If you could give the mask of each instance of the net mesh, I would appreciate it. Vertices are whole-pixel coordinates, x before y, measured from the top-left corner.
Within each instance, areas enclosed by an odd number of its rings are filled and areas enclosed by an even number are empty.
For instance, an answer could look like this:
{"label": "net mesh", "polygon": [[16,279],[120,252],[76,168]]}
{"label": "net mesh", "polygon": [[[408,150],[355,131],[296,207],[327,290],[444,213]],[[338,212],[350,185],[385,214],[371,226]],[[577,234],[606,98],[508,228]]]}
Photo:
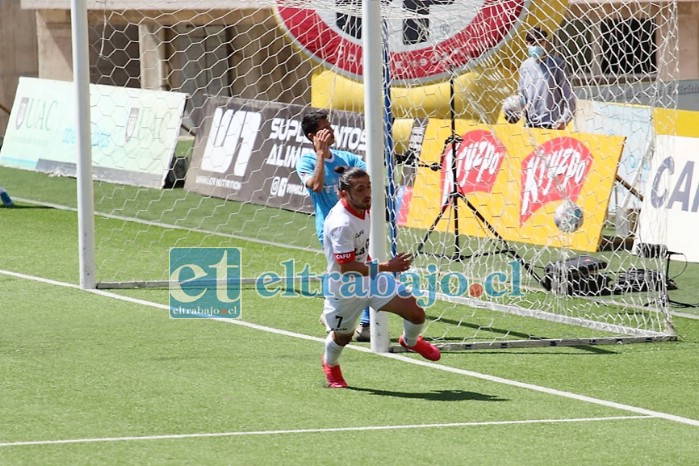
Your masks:
{"label": "net mesh", "polygon": [[[382,2],[386,90],[390,89],[391,152],[387,161],[392,176],[386,181],[396,227],[390,246],[417,254],[412,273],[437,298],[427,309],[426,336],[453,348],[521,342],[600,342],[604,340],[663,338],[673,334],[667,310],[664,255],[651,247],[632,251],[631,244],[657,134],[673,134],[670,119],[657,116],[676,107],[677,51],[676,3],[491,0],[387,0]],[[326,266],[315,233],[312,208],[293,166],[302,151],[311,149],[298,124],[304,111],[311,107],[329,108],[338,147],[365,156],[366,136],[362,115],[364,77],[361,60],[361,0],[173,1],[133,2],[104,0],[89,3],[91,82],[105,86],[93,91],[102,105],[92,103],[93,121],[109,121],[127,135],[113,152],[115,170],[132,169],[138,145],[169,138],[176,143],[159,186],[143,187],[134,182],[96,184],[98,280],[115,283],[168,280],[167,248],[181,246],[238,246],[244,248],[244,275],[254,277],[292,258],[320,274]],[[565,131],[542,130],[504,121],[501,102],[517,92],[520,65],[527,57],[525,34],[534,26],[547,32],[577,98],[577,111]],[[125,100],[112,91],[113,87],[159,91],[184,98],[134,95]],[[126,268],[118,258],[124,253],[139,258]]]}

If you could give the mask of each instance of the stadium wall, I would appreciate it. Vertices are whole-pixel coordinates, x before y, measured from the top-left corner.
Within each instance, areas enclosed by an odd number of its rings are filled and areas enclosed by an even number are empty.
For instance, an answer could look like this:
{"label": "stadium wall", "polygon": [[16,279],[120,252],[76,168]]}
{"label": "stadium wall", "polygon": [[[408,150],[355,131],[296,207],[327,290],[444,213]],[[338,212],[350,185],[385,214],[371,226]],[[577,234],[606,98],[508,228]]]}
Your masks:
{"label": "stadium wall", "polygon": [[12,106],[18,82],[19,76],[37,76],[38,69],[36,24],[33,11],[20,9],[19,1],[1,1],[0,6],[0,136],[4,135],[9,119],[8,112]]}

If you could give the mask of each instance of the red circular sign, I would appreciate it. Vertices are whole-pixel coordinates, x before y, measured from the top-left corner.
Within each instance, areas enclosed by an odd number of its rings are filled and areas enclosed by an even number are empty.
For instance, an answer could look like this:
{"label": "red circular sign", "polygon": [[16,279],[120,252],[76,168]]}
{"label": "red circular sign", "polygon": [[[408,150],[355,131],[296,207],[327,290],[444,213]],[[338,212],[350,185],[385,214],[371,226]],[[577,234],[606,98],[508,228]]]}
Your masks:
{"label": "red circular sign", "polygon": [[534,213],[545,205],[551,202],[568,199],[574,202],[578,199],[594,160],[592,153],[588,147],[580,140],[569,137],[557,137],[542,144],[529,154],[522,162],[521,174],[520,225],[524,224]]}
{"label": "red circular sign", "polygon": [[[382,13],[386,22],[388,33],[388,45],[391,69],[391,78],[398,81],[419,82],[442,78],[452,71],[466,69],[501,45],[518,22],[528,0],[383,0]],[[352,78],[362,79],[361,0],[334,0],[337,8],[323,10],[320,4],[317,9],[296,8],[287,6],[288,0],[277,0],[277,15],[283,27],[299,47],[329,67]]]}
{"label": "red circular sign", "polygon": [[456,154],[456,164],[457,184],[461,193],[480,192],[491,193],[506,154],[506,149],[502,142],[494,136],[491,132],[483,130],[474,130],[463,135]]}

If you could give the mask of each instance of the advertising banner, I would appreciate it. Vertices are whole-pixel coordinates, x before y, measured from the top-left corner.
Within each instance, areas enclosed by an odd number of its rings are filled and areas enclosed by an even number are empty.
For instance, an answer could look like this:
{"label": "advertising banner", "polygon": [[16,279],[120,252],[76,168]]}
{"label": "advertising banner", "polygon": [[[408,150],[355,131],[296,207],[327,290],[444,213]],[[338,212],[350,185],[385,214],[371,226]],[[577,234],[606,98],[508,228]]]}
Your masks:
{"label": "advertising banner", "polygon": [[699,224],[699,164],[695,154],[699,153],[699,139],[675,136],[659,135],[656,138],[656,151],[651,167],[649,179],[640,215],[638,228],[635,238],[635,247],[640,243],[659,244],[667,246],[668,251],[683,254],[689,262],[699,262],[699,242],[695,242]]}
{"label": "advertising banner", "polygon": [[399,166],[399,176],[395,207],[397,213],[396,218],[396,223],[400,226],[405,226],[408,220],[409,208],[413,193],[413,189],[416,175],[416,170],[420,165],[419,157],[422,152],[422,147],[424,140],[425,133],[429,119],[426,118],[422,119],[414,119],[412,123],[412,127],[409,135],[406,154],[403,154]]}
{"label": "advertising banner", "polygon": [[[523,0],[486,0],[478,2],[456,2],[452,0],[403,1],[400,7],[405,17],[393,22],[387,30],[388,52],[387,61],[390,65],[391,79],[397,81],[427,81],[445,77],[456,69],[463,69],[485,57],[497,63],[492,54],[499,52],[505,54],[507,41],[511,39],[524,16],[537,14],[539,10]],[[302,2],[297,4],[277,0],[276,15],[279,23],[297,47],[328,67],[353,79],[363,80],[362,25],[361,15],[352,15],[352,7],[362,3],[349,1],[337,2],[347,8],[337,11],[336,6],[326,7],[321,3],[305,9]],[[547,14],[551,15],[551,9],[563,9],[557,2],[547,10]]]}
{"label": "advertising banner", "polygon": [[[481,237],[494,237],[477,217],[482,216],[504,240],[558,247],[564,247],[591,252],[597,251],[613,185],[624,142],[623,137],[548,130],[530,129],[505,124],[491,126],[460,120],[456,122],[456,133],[461,139],[455,147],[446,142],[451,136],[450,121],[432,119],[428,124],[420,158],[422,165],[418,170],[411,198],[406,226],[424,229],[429,228],[446,202],[451,209],[454,198],[458,199],[460,234]],[[566,199],[583,208],[584,220],[580,228],[570,234],[559,230],[554,222],[554,211]],[[446,213],[436,227],[440,231],[453,231],[453,215]],[[434,171],[428,167],[433,163],[440,163],[442,169]]]}
{"label": "advertising banner", "polygon": [[[303,152],[313,151],[311,142],[304,135],[300,124],[305,106],[222,97],[211,97],[206,103],[204,111],[206,116],[196,139],[192,161],[185,182],[185,189],[205,195],[310,213],[314,211],[306,189],[295,170],[296,162]],[[336,111],[330,115],[336,141],[333,148],[352,152],[363,158],[366,150],[366,136],[362,114]]]}
{"label": "advertising banner", "polygon": [[[92,156],[94,179],[145,187],[162,188],[173,158],[187,94],[98,85],[90,85]],[[0,165],[71,176],[76,175],[77,150],[74,87],[71,82],[49,80],[24,77],[20,79],[9,123],[0,154]]]}
{"label": "advertising banner", "polygon": [[[654,130],[653,125],[653,110],[649,107],[601,102],[578,100],[575,121],[575,127],[579,132],[622,136],[626,138],[623,152],[618,168],[617,175],[628,184],[634,187],[638,193],[644,193],[650,170],[650,160],[653,149]],[[615,195],[610,198],[610,210],[614,210],[618,207],[631,208],[637,208],[641,206],[641,201],[620,184],[616,184],[614,191]]]}

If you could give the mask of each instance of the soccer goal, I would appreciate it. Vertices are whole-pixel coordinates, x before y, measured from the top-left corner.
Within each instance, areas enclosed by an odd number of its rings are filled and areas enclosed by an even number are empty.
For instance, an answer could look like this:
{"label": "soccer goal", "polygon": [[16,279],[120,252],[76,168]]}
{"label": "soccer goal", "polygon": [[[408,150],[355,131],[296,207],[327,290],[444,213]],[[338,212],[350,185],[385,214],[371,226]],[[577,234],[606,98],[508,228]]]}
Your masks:
{"label": "soccer goal", "polygon": [[[300,130],[301,115],[311,107],[329,109],[336,136],[335,148],[385,160],[387,238],[374,237],[392,251],[410,251],[416,256],[409,278],[415,289],[427,290],[421,298],[429,318],[424,335],[448,350],[660,341],[675,339],[667,296],[666,250],[635,235],[658,135],[674,135],[672,112],[677,102],[677,1],[578,2],[533,0],[462,0],[380,1],[381,40],[371,45],[381,52],[383,73],[369,77],[364,66],[362,0],[282,0],[86,1],[94,168],[95,271],[99,288],[168,286],[168,250],[172,247],[241,247],[244,276],[252,280],[268,270],[289,272],[283,265],[292,259],[321,275],[326,264],[315,234],[312,206],[294,167],[299,155],[312,147]],[[526,34],[535,27],[544,32],[565,69],[577,106],[564,129],[536,128],[504,119],[502,102],[518,92],[519,67],[527,57]],[[364,99],[365,85],[380,80],[384,96],[371,104],[382,109],[385,135],[384,154],[367,154],[367,133]],[[660,218],[646,227],[663,239],[665,224]],[[119,258],[126,254],[138,259],[125,266]],[[98,128],[114,128],[109,137]]]}

